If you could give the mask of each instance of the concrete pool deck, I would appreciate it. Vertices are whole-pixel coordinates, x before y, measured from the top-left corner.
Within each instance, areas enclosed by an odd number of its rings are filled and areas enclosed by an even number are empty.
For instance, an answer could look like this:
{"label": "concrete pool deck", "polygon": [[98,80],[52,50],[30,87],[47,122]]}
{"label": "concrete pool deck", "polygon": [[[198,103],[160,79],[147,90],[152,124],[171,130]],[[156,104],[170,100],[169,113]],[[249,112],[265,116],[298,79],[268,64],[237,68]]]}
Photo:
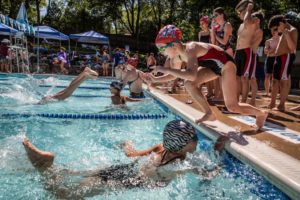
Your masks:
{"label": "concrete pool deck", "polygon": [[[220,135],[228,135],[231,139],[226,144],[225,149],[230,153],[243,162],[249,165],[265,178],[284,192],[293,199],[300,199],[300,123],[299,116],[300,112],[286,112],[282,113],[278,111],[270,111],[270,115],[268,118],[268,125],[261,131],[257,132],[248,125],[251,123],[251,118],[243,118],[239,119],[239,115],[235,115],[227,112],[225,107],[222,103],[210,105],[213,110],[217,115],[218,120],[201,124],[196,126],[200,131],[208,137],[214,140]],[[170,111],[178,115],[189,122],[193,122],[203,115],[199,107],[196,103],[188,104],[184,103],[190,98],[184,91],[180,94],[167,94],[165,90],[160,90],[155,88],[151,88],[151,94],[159,101],[163,103],[168,107]],[[257,107],[263,107],[268,103],[267,99],[260,94],[257,101]],[[293,96],[293,100],[287,103],[287,108],[297,105],[297,101],[300,101],[300,97]]]}

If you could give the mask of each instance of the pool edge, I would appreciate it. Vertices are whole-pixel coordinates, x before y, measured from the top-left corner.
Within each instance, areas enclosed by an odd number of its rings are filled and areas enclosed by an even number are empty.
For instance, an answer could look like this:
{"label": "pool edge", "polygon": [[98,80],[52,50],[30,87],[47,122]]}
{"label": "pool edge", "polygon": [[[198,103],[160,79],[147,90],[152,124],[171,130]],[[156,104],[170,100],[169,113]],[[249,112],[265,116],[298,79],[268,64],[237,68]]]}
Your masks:
{"label": "pool edge", "polygon": [[[225,149],[236,158],[246,164],[250,165],[253,169],[286,194],[293,199],[299,199],[300,195],[300,161],[293,158],[288,155],[270,147],[264,143],[257,140],[249,136],[244,136],[249,144],[245,146],[232,142],[226,144]],[[212,140],[216,140],[220,130],[235,131],[234,129],[221,122],[217,121],[212,123],[208,121],[207,125],[218,126],[214,129],[203,125],[196,125],[195,123],[196,116],[200,117],[203,113],[167,95],[156,89],[151,89],[150,93],[153,98],[167,106],[170,111],[190,122],[194,124],[197,129]]]}

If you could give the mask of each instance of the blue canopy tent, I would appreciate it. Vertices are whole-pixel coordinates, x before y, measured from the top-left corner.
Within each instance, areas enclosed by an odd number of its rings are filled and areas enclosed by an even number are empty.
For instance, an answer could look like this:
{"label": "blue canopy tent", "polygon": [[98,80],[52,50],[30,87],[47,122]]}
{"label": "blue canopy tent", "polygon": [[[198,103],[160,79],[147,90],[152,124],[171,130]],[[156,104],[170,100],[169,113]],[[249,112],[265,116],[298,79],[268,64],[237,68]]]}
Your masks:
{"label": "blue canopy tent", "polygon": [[0,35],[9,35],[7,36],[15,35],[18,31],[15,29],[8,26],[4,24],[0,23]]}
{"label": "blue canopy tent", "polygon": [[[38,26],[34,27],[35,34],[35,38],[38,38],[38,57],[37,62],[38,60],[38,67],[39,65],[39,38],[48,39],[59,40],[60,42],[63,41],[69,41],[68,44],[68,50],[70,51],[70,40],[69,36],[66,35],[51,27],[47,26]],[[60,44],[61,46],[61,43]]]}
{"label": "blue canopy tent", "polygon": [[58,40],[69,40],[69,36],[66,35],[51,27],[47,26],[36,26],[35,28],[34,26],[35,36],[37,38],[51,39]]}
{"label": "blue canopy tent", "polygon": [[70,39],[76,40],[76,42],[86,43],[101,44],[108,44],[109,46],[109,38],[101,34],[94,31],[91,31],[82,33],[74,34],[70,34]]}

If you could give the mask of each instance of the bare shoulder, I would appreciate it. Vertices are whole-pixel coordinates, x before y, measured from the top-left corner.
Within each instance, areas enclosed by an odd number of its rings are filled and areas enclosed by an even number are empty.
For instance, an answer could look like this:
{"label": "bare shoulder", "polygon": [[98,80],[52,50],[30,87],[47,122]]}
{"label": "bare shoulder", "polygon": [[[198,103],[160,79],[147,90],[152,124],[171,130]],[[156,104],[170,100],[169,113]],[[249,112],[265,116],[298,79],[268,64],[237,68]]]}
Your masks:
{"label": "bare shoulder", "polygon": [[232,26],[230,22],[226,22],[225,27],[223,28],[228,29],[232,29]]}
{"label": "bare shoulder", "polygon": [[288,31],[293,34],[298,34],[298,32],[297,28],[296,28],[292,26],[292,28]]}
{"label": "bare shoulder", "polygon": [[195,55],[198,51],[203,49],[203,45],[207,45],[205,43],[199,42],[188,42],[190,43],[186,43],[186,52],[190,54],[191,54],[195,53]]}

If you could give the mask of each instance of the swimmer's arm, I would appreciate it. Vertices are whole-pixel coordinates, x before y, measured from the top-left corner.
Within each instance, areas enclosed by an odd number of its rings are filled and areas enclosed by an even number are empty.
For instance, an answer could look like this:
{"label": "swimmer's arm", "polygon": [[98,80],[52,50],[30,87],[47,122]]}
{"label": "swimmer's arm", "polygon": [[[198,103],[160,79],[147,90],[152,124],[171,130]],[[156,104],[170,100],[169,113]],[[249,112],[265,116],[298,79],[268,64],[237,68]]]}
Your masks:
{"label": "swimmer's arm", "polygon": [[131,98],[126,96],[122,97],[124,98],[126,102],[139,102],[143,100],[141,99]]}
{"label": "swimmer's arm", "polygon": [[129,142],[125,142],[123,148],[124,151],[126,156],[129,157],[138,157],[147,155],[153,152],[157,152],[161,151],[163,147],[162,148],[162,144],[158,144],[153,146],[148,149],[139,151],[135,150],[134,146]]}
{"label": "swimmer's arm", "polygon": [[270,52],[271,51],[270,46],[270,40],[267,40],[265,43],[264,52],[267,56]]}
{"label": "swimmer's arm", "polygon": [[244,23],[245,25],[249,25],[254,23],[253,20],[252,15],[251,17],[252,11],[254,6],[253,3],[248,3],[247,9],[246,13],[244,17]]}
{"label": "swimmer's arm", "polygon": [[219,37],[216,35],[215,36],[216,40],[223,45],[226,45],[227,44],[229,40],[231,35],[232,35],[232,27],[230,23],[227,23],[224,28],[224,37],[223,39]]}
{"label": "swimmer's arm", "polygon": [[158,77],[156,77],[151,74],[149,74],[151,81],[155,83],[167,82],[175,80],[176,78],[175,76],[168,74],[163,75]]}
{"label": "swimmer's arm", "polygon": [[283,33],[284,37],[285,36],[287,43],[288,46],[291,51],[294,51],[297,47],[298,32],[297,29],[293,28],[291,29],[293,30],[288,31],[290,30],[285,30]]}

